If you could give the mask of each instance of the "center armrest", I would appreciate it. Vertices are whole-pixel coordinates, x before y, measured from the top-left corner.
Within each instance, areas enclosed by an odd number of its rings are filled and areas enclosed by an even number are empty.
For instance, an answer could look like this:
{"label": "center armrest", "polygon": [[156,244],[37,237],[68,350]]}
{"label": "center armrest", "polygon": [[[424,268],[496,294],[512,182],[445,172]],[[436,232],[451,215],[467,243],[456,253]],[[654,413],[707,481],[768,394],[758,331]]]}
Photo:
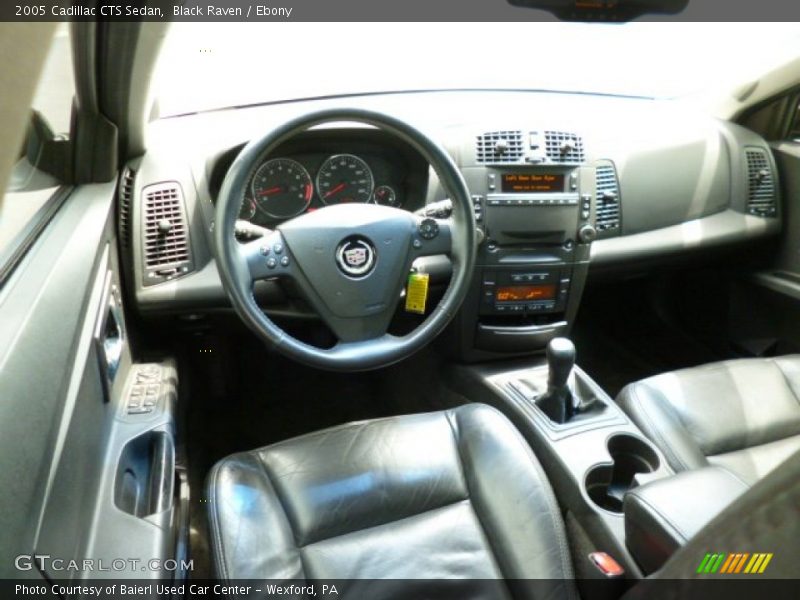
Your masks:
{"label": "center armrest", "polygon": [[646,574],[652,573],[661,567],[670,556],[739,496],[750,487],[731,472],[721,467],[712,466],[680,473],[670,477],[659,479],[629,491],[624,498],[625,536],[628,549]]}

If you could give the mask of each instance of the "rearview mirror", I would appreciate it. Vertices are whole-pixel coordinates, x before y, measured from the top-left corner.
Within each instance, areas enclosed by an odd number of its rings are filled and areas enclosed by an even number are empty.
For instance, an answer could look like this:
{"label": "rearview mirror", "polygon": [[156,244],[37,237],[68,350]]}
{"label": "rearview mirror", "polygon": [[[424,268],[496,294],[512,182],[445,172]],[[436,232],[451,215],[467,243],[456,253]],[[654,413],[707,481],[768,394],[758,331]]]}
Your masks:
{"label": "rearview mirror", "polygon": [[684,10],[688,4],[689,0],[507,0],[511,4],[520,7],[538,9],[548,11],[561,20],[570,21],[598,21],[621,22],[629,21],[647,14],[675,14]]}

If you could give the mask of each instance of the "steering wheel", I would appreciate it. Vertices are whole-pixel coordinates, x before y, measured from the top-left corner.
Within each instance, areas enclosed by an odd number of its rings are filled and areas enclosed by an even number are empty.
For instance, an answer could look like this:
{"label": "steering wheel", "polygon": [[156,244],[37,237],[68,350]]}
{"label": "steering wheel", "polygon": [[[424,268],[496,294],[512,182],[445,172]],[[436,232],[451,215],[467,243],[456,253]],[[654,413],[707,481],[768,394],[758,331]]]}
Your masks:
{"label": "steering wheel", "polygon": [[[235,159],[224,180],[217,200],[214,239],[217,266],[225,289],[237,313],[256,335],[285,355],[310,366],[339,371],[359,371],[383,367],[411,355],[436,337],[452,318],[465,298],[475,263],[476,229],[470,193],[455,163],[443,148],[412,126],[385,114],[355,109],[331,109],[307,114],[280,126],[246,145]],[[257,167],[278,145],[309,128],[331,122],[355,122],[375,127],[400,138],[416,149],[434,169],[453,203],[452,219],[444,220],[421,217],[400,209],[374,204],[338,204],[318,209],[285,222],[260,239],[240,244],[233,231],[247,187]],[[292,337],[271,320],[256,303],[252,292],[255,280],[290,278],[321,319],[326,323],[339,341],[330,349],[315,347]],[[450,283],[437,307],[417,328],[402,337],[387,333],[415,258],[439,254],[447,254],[454,265]]]}

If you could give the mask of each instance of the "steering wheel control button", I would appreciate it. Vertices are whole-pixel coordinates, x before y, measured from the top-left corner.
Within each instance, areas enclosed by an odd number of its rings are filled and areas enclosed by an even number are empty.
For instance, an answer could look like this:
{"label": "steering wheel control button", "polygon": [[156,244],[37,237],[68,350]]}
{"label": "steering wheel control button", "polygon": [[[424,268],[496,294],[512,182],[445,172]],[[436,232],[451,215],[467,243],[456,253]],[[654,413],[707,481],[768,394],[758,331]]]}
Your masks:
{"label": "steering wheel control button", "polygon": [[276,259],[274,258],[270,258],[266,260],[266,265],[268,269],[274,269],[276,268],[278,263]]}
{"label": "steering wheel control button", "polygon": [[424,239],[431,240],[435,238],[439,233],[439,225],[434,219],[430,218],[426,218],[421,221],[418,228],[420,236]]}
{"label": "steering wheel control button", "polygon": [[289,259],[287,256],[283,256],[280,261],[281,266],[284,267],[288,267],[290,263]]}
{"label": "steering wheel control button", "polygon": [[260,253],[264,256],[268,256],[270,252],[270,247],[268,246],[262,246],[260,249]]}
{"label": "steering wheel control button", "polygon": [[422,242],[418,239],[414,239],[412,243],[413,247],[416,249],[421,249],[422,247]]}
{"label": "steering wheel control button", "polygon": [[281,254],[283,251],[283,246],[281,243],[277,243],[273,246],[273,250],[275,254]]}
{"label": "steering wheel control button", "polygon": [[374,267],[377,259],[377,253],[373,245],[367,239],[362,236],[349,236],[342,241],[336,249],[335,258],[337,265],[342,272],[348,276],[354,278],[359,278],[364,277],[370,273]]}

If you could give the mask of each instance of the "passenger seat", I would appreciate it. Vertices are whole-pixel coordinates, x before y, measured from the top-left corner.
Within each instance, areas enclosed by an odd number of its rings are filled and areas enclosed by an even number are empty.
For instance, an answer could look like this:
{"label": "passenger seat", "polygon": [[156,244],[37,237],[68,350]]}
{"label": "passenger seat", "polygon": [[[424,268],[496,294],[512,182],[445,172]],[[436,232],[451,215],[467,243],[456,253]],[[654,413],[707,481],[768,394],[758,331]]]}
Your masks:
{"label": "passenger seat", "polygon": [[666,373],[627,385],[617,397],[617,402],[638,426],[663,453],[674,470],[681,471],[699,468],[710,464],[723,466],[751,485],[758,481],[800,448],[800,354],[776,358],[732,360]]}

